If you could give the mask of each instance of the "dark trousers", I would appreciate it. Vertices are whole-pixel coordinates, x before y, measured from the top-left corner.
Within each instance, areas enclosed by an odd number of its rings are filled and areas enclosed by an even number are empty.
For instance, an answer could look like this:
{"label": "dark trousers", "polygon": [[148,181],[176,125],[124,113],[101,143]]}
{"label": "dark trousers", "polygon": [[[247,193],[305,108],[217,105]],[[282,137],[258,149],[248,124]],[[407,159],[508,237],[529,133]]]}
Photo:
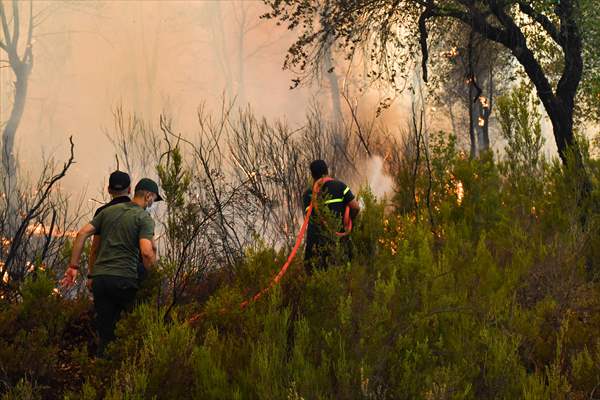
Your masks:
{"label": "dark trousers", "polygon": [[96,323],[100,341],[98,349],[98,355],[103,356],[107,345],[115,338],[115,326],[123,311],[130,311],[134,305],[137,288],[137,283],[135,279],[131,279],[112,276],[95,276],[92,282],[92,289],[96,314]]}

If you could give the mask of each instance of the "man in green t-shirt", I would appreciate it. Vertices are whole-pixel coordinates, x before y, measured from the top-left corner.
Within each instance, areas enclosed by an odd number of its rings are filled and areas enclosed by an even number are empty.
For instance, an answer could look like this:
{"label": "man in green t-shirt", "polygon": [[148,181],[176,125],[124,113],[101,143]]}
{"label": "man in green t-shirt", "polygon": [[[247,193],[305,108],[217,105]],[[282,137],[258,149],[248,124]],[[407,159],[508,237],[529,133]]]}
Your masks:
{"label": "man in green t-shirt", "polygon": [[138,279],[137,266],[140,252],[144,266],[148,271],[156,260],[156,248],[154,244],[154,221],[146,210],[156,201],[161,201],[157,184],[149,178],[143,178],[136,184],[133,201],[114,205],[103,210],[79,231],[75,240],[69,266],[62,281],[63,286],[72,286],[78,273],[79,263],[85,241],[94,234],[102,235],[102,238],[91,276],[95,310],[97,315],[97,326],[100,339],[98,354],[103,355],[106,345],[114,339],[115,326],[122,311],[132,308],[138,287]]}

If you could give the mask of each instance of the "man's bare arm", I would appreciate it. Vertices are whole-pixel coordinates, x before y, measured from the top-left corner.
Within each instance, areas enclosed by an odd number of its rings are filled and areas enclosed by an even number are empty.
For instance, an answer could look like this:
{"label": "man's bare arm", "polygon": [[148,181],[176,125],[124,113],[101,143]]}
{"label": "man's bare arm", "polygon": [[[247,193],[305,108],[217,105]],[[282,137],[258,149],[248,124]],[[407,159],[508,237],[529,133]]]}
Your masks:
{"label": "man's bare arm", "polygon": [[73,285],[77,276],[79,265],[80,260],[83,250],[84,245],[86,240],[95,233],[95,228],[92,224],[88,223],[82,228],[78,232],[73,245],[72,253],[69,265],[65,273],[64,277],[61,281],[61,285],[69,287]]}
{"label": "man's bare arm", "polygon": [[92,224],[88,223],[82,228],[78,232],[74,242],[73,247],[72,253],[69,266],[73,266],[78,267],[83,250],[84,246],[86,240],[95,233],[95,228]]}
{"label": "man's bare arm", "polygon": [[141,254],[144,267],[148,270],[152,268],[156,261],[156,247],[153,242],[153,240],[147,239],[139,239],[139,246]]}

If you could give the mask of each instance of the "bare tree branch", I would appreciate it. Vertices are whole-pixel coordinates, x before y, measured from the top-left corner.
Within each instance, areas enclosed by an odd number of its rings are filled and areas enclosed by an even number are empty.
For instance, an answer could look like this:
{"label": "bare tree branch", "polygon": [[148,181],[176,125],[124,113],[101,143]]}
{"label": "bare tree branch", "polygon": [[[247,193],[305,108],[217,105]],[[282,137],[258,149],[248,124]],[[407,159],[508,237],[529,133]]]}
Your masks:
{"label": "bare tree branch", "polygon": [[17,47],[20,35],[20,27],[19,8],[17,0],[13,0],[12,2],[13,18],[13,28],[12,43],[14,44],[15,48]]}
{"label": "bare tree branch", "polygon": [[5,38],[6,44],[9,49],[12,49],[13,45],[13,41],[11,39],[11,35],[10,35],[8,23],[6,17],[3,1],[0,1],[0,18],[2,23],[2,27]]}
{"label": "bare tree branch", "polygon": [[46,240],[40,257],[42,260],[46,258],[47,253],[51,243],[53,234],[55,227],[57,216],[56,208],[52,207],[52,216],[51,220],[50,227],[46,234]]}
{"label": "bare tree branch", "polygon": [[369,157],[373,156],[372,155],[371,151],[362,130],[362,127],[359,121],[357,116],[355,107],[352,105],[348,96],[346,93],[342,92],[341,94],[349,108],[351,115],[353,123],[357,126],[357,135]]}
{"label": "bare tree branch", "polygon": [[33,10],[33,0],[30,0],[30,14],[28,30],[27,43],[28,47],[32,45],[32,40],[34,23]]}
{"label": "bare tree branch", "polygon": [[542,26],[542,27],[554,41],[562,47],[564,42],[559,32],[554,24],[550,20],[547,16],[533,9],[529,3],[521,0],[518,3],[521,11],[531,17],[535,21]]}
{"label": "bare tree branch", "polygon": [[74,162],[74,143],[71,135],[69,139],[70,145],[70,158],[65,162],[61,171],[53,176],[44,183],[42,193],[34,204],[28,211],[23,218],[13,238],[9,252],[5,262],[5,267],[9,272],[12,263],[21,244],[21,239],[25,233],[27,228],[32,220],[37,216],[40,209],[47,200],[50,193],[54,185],[64,177],[71,166]]}
{"label": "bare tree branch", "polygon": [[429,55],[427,42],[428,36],[427,28],[426,24],[428,19],[434,16],[432,4],[429,0],[428,2],[425,11],[419,16],[418,25],[420,36],[420,41],[422,61],[422,70],[423,78],[424,82],[428,82],[428,76],[427,63]]}

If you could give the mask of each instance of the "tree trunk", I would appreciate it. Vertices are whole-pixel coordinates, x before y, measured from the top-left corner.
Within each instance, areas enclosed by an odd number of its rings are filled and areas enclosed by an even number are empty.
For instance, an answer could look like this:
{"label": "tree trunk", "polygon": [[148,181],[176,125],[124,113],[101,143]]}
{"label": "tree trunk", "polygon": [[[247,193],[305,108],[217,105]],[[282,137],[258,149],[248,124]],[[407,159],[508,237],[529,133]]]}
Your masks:
{"label": "tree trunk", "polygon": [[238,103],[242,106],[246,106],[245,85],[245,43],[247,11],[243,3],[240,3],[241,13],[241,20],[239,25],[237,53],[237,88]]}
{"label": "tree trunk", "polygon": [[223,75],[225,86],[225,90],[230,99],[235,97],[235,93],[232,81],[233,78],[231,70],[231,64],[228,56],[227,47],[227,43],[223,25],[223,20],[221,2],[217,2],[211,3],[207,6],[211,17],[211,21],[210,25],[211,29],[213,50],[216,59],[219,64]]}
{"label": "tree trunk", "polygon": [[[535,85],[538,95],[551,121],[557,149],[563,165],[568,166],[571,161],[573,170],[578,174],[572,177],[577,179],[578,204],[582,204],[583,200],[589,199],[592,188],[592,183],[586,170],[582,154],[574,136],[573,127],[573,120],[576,94],[583,70],[582,47],[581,39],[574,23],[570,21],[568,17],[561,17],[561,31],[564,42],[562,46],[564,53],[565,66],[560,80],[554,92],[532,52],[526,46],[514,48],[513,52],[525,69],[526,73]],[[522,33],[518,38],[519,43],[526,43]],[[585,224],[585,211],[582,216],[582,224]],[[569,7],[568,1],[564,1],[564,6]],[[567,14],[573,10],[566,10]]]}
{"label": "tree trunk", "polygon": [[563,106],[561,100],[553,96],[547,96],[548,98],[544,103],[546,110],[551,121],[558,151],[563,163],[567,162],[566,156],[568,147],[574,144],[573,127],[573,111]]}
{"label": "tree trunk", "polygon": [[475,122],[473,97],[474,95],[474,86],[471,81],[469,84],[469,92],[467,106],[469,114],[469,127],[470,149],[470,158],[473,159],[477,157],[477,142],[475,132]]}
{"label": "tree trunk", "polygon": [[450,103],[448,106],[448,111],[450,119],[452,130],[453,135],[456,137],[458,134],[456,123],[454,115],[453,108],[452,104]]}
{"label": "tree trunk", "polygon": [[13,69],[16,75],[15,88],[15,96],[13,105],[10,116],[7,122],[2,135],[2,164],[10,177],[14,176],[16,172],[16,162],[14,152],[14,145],[16,132],[23,114],[25,106],[28,84],[28,77],[31,70],[31,64],[22,63]]}
{"label": "tree trunk", "polygon": [[[566,165],[568,161],[568,150],[572,151],[574,159],[578,167],[583,167],[583,162],[581,154],[574,137],[573,126],[574,103],[575,91],[560,90],[561,83],[555,96],[552,91],[544,90],[545,86],[538,83],[533,79],[540,99],[551,121],[555,140],[559,156],[562,162]],[[580,68],[578,76],[571,76],[570,78],[578,83],[581,77],[581,70]],[[527,64],[523,63],[529,76],[529,69]]]}
{"label": "tree trunk", "polygon": [[[555,9],[557,15],[560,19],[559,31],[554,32],[553,39],[563,50],[565,65],[555,93],[543,69],[528,46],[527,41],[521,29],[515,22],[512,17],[505,12],[500,3],[495,2],[489,2],[492,13],[506,29],[502,30],[488,24],[482,15],[469,15],[474,18],[459,18],[481,35],[486,38],[497,42],[509,49],[524,69],[537,91],[539,97],[552,123],[554,135],[561,161],[566,164],[568,160],[567,149],[571,148],[576,160],[581,160],[581,154],[575,143],[573,132],[573,120],[574,100],[578,86],[582,76],[583,67],[581,34],[578,29],[575,2],[570,0],[560,0]],[[585,170],[581,170],[582,175],[586,175]],[[589,182],[589,176],[585,180]]]}
{"label": "tree trunk", "polygon": [[331,47],[328,45],[324,59],[324,65],[325,73],[329,82],[330,86],[331,98],[332,103],[333,119],[336,122],[340,122],[342,118],[340,91],[337,75],[334,70],[332,59],[331,51]]}
{"label": "tree trunk", "polygon": [[493,71],[493,67],[490,67],[489,71],[488,82],[488,96],[487,105],[486,105],[480,103],[480,115],[483,121],[483,125],[480,130],[479,144],[479,148],[480,152],[488,151],[490,147],[489,132],[489,122],[492,111],[493,103],[494,90]]}
{"label": "tree trunk", "polygon": [[517,35],[517,44],[513,52],[536,87],[539,96],[552,123],[554,135],[559,155],[564,165],[568,162],[567,151],[571,146],[576,160],[581,160],[581,154],[575,143],[573,129],[574,100],[578,86],[582,76],[583,66],[581,38],[577,30],[576,23],[572,21],[573,15],[572,5],[567,0],[561,3],[561,35],[563,42],[561,46],[563,50],[565,66],[555,94],[542,69],[530,49],[526,47],[526,40],[520,30]]}
{"label": "tree trunk", "polygon": [[483,152],[488,151],[490,147],[489,138],[489,121],[491,113],[491,109],[487,107],[479,106],[481,121],[482,119],[482,124],[479,128],[479,134],[478,141],[480,155]]}

